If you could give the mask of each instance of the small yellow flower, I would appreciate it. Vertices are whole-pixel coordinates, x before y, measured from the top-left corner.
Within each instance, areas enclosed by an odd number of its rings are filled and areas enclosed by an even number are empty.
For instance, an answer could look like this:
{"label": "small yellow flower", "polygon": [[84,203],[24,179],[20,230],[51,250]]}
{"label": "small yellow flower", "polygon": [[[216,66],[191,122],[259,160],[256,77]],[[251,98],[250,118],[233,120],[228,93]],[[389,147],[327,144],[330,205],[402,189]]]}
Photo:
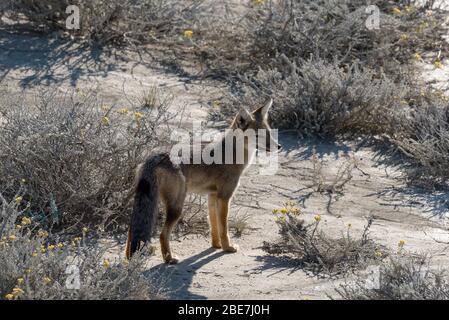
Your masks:
{"label": "small yellow flower", "polygon": [[37,257],[38,255],[38,253],[37,252],[33,252],[32,255],[33,257]]}
{"label": "small yellow flower", "polygon": [[393,13],[396,15],[400,15],[401,14],[401,10],[399,8],[395,7],[393,10]]}
{"label": "small yellow flower", "polygon": [[412,11],[412,6],[406,5],[405,8],[404,7],[406,13],[411,13]]}
{"label": "small yellow flower", "polygon": [[110,125],[110,121],[109,118],[105,116],[105,117],[102,118],[102,121],[103,125],[108,126]]}
{"label": "small yellow flower", "polygon": [[102,111],[107,112],[109,109],[110,108],[106,105],[102,105],[101,108]]}
{"label": "small yellow flower", "polygon": [[21,221],[21,224],[24,225],[28,225],[32,223],[32,220],[31,219],[27,217],[23,217]]}
{"label": "small yellow flower", "polygon": [[11,241],[12,241],[16,240],[16,236],[15,235],[11,235],[7,238]]}
{"label": "small yellow flower", "polygon": [[440,62],[442,61],[436,60],[434,63],[435,68],[440,69],[444,68],[443,67],[443,64]]}
{"label": "small yellow flower", "polygon": [[279,217],[275,217],[274,220],[276,223],[280,221]]}
{"label": "small yellow flower", "polygon": [[406,34],[401,34],[400,39],[402,41],[407,41],[409,38],[410,37]]}
{"label": "small yellow flower", "polygon": [[16,229],[19,230],[23,227],[20,225],[16,225]]}
{"label": "small yellow flower", "polygon": [[104,259],[103,263],[103,267],[105,268],[109,268],[110,267],[110,263],[108,259]]}
{"label": "small yellow flower", "polygon": [[419,61],[423,61],[422,57],[419,53],[415,53],[414,56],[415,60]]}
{"label": "small yellow flower", "polygon": [[288,209],[284,207],[280,209],[280,212],[283,214],[287,214],[288,213]]}
{"label": "small yellow flower", "polygon": [[125,115],[129,114],[129,109],[125,108],[123,108],[118,111],[118,112],[123,115]]}
{"label": "small yellow flower", "polygon": [[44,284],[50,284],[52,281],[53,280],[49,277],[44,277],[43,280]]}
{"label": "small yellow flower", "polygon": [[135,117],[136,121],[139,121],[142,117],[143,119],[143,114],[140,112],[135,112]]}
{"label": "small yellow flower", "polygon": [[32,269],[26,269],[25,272],[26,274],[30,274],[32,271]]}
{"label": "small yellow flower", "polygon": [[38,236],[44,238],[48,237],[48,235],[49,235],[47,231],[43,230],[41,230],[38,232]]}
{"label": "small yellow flower", "polygon": [[273,209],[272,212],[273,214],[277,214],[278,213],[278,209]]}
{"label": "small yellow flower", "polygon": [[14,299],[14,295],[12,294],[8,294],[4,297],[8,300],[13,300]]}
{"label": "small yellow flower", "polygon": [[62,243],[58,243],[57,247],[60,248],[64,247],[63,246],[63,244]]}
{"label": "small yellow flower", "polygon": [[82,230],[83,233],[87,233],[88,232],[88,228],[84,227]]}
{"label": "small yellow flower", "polygon": [[55,247],[55,245],[49,245],[48,248],[48,250],[53,250]]}
{"label": "small yellow flower", "polygon": [[187,38],[192,38],[193,36],[193,31],[191,30],[185,30],[184,32],[184,36]]}
{"label": "small yellow flower", "polygon": [[378,250],[375,251],[375,256],[380,258],[381,256],[382,258],[382,252]]}
{"label": "small yellow flower", "polygon": [[405,240],[401,240],[398,242],[398,246],[401,247],[402,247],[406,244]]}
{"label": "small yellow flower", "polygon": [[317,222],[320,222],[321,220],[321,215],[318,214],[314,216],[314,220]]}
{"label": "small yellow flower", "polygon": [[299,209],[297,208],[291,208],[290,211],[290,213],[294,214],[292,215],[297,215],[299,213]]}
{"label": "small yellow flower", "polygon": [[17,280],[17,284],[20,285],[24,283],[24,278],[18,278]]}
{"label": "small yellow flower", "polygon": [[23,201],[23,197],[21,196],[17,196],[15,199],[15,203],[18,205]]}
{"label": "small yellow flower", "polygon": [[17,287],[13,288],[13,292],[12,290],[13,295],[17,296],[23,293],[24,291],[20,288]]}

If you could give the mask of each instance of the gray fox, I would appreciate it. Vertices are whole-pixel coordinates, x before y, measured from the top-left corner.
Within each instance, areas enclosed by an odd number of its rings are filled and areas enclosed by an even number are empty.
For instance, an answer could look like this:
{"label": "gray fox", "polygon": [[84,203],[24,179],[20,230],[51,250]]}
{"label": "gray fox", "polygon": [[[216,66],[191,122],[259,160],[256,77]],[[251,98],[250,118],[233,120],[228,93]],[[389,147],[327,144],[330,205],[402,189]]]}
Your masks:
{"label": "gray fox", "polygon": [[[247,140],[243,138],[243,161],[230,163],[225,162],[208,164],[202,163],[198,164],[186,163],[175,164],[168,153],[162,153],[150,156],[138,170],[136,178],[136,186],[133,211],[131,219],[126,248],[126,255],[128,259],[150,239],[156,222],[159,198],[165,204],[166,212],[166,220],[160,235],[160,241],[163,260],[170,265],[178,262],[177,258],[172,254],[169,241],[171,232],[181,216],[186,193],[191,192],[199,194],[208,195],[208,207],[212,244],[213,248],[221,248],[227,252],[236,252],[238,248],[231,243],[228,231],[228,214],[230,201],[239,184],[240,178],[251,162],[251,158],[256,153],[256,148],[252,148]],[[258,143],[257,148],[263,147],[268,153],[280,149],[278,142],[273,139],[270,127],[268,123],[268,112],[274,102],[270,99],[265,105],[252,112],[242,108],[235,117],[228,132],[232,132],[238,129],[244,133],[252,128],[257,133],[261,129],[265,131],[263,144]],[[238,151],[234,142],[232,149],[232,159],[236,160]],[[228,133],[217,143],[222,144],[221,150],[225,150],[225,144]],[[227,154],[222,154],[224,161]]]}

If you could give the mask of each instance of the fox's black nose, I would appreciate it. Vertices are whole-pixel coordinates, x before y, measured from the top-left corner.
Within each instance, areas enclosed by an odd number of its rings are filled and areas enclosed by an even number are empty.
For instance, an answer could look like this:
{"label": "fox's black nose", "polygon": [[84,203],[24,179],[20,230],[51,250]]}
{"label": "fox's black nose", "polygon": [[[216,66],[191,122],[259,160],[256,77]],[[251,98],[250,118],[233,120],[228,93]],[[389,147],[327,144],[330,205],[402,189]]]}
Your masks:
{"label": "fox's black nose", "polygon": [[281,150],[282,148],[282,147],[279,143],[278,145],[278,150]]}

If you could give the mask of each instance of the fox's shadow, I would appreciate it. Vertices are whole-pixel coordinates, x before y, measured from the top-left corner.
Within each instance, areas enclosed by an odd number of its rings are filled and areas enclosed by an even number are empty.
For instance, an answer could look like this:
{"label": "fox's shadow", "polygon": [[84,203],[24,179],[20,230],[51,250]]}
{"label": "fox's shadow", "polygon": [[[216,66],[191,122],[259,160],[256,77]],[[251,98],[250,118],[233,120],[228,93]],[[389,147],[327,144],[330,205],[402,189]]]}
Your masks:
{"label": "fox's shadow", "polygon": [[189,289],[192,283],[194,277],[199,269],[208,263],[226,254],[225,252],[213,248],[209,248],[201,252],[188,258],[180,260],[178,264],[174,265],[169,265],[162,263],[151,268],[145,273],[152,277],[156,277],[158,286],[163,288],[164,292],[168,299],[194,299],[198,300],[203,299],[207,299],[207,297],[190,292]]}

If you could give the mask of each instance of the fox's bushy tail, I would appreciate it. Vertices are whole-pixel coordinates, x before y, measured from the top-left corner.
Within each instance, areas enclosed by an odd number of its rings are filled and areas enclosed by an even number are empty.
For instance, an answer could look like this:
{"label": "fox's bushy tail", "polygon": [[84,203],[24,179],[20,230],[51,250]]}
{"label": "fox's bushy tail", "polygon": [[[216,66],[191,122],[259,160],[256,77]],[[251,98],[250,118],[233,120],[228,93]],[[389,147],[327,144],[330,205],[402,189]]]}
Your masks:
{"label": "fox's bushy tail", "polygon": [[160,161],[156,156],[148,159],[142,167],[138,174],[134,199],[134,203],[130,226],[128,233],[128,238],[126,248],[126,256],[129,260],[134,253],[142,247],[151,237],[157,220],[158,210],[158,201],[159,193],[156,173],[156,169]]}

